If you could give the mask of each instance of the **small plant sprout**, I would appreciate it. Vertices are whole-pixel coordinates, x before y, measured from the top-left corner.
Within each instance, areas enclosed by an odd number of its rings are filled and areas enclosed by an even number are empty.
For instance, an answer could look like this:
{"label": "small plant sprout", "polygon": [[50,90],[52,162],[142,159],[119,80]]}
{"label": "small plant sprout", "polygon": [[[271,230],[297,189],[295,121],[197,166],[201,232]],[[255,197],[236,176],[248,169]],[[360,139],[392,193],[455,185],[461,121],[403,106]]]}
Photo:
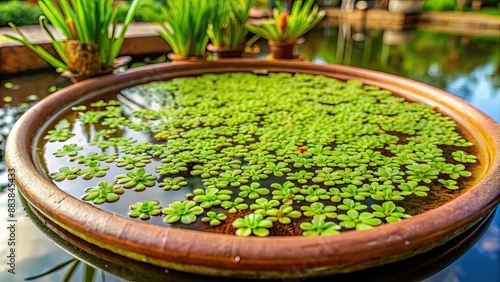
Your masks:
{"label": "small plant sprout", "polygon": [[208,164],[200,165],[194,165],[193,168],[190,173],[191,175],[198,176],[198,175],[202,178],[208,178],[216,176],[220,175],[219,174],[220,167],[211,163],[206,163]]}
{"label": "small plant sprout", "polygon": [[305,185],[303,189],[300,190],[300,193],[306,196],[305,199],[308,202],[315,202],[321,199],[324,200],[330,199],[330,197],[327,193],[327,190],[319,187],[318,185]]}
{"label": "small plant sprout", "polygon": [[273,225],[272,221],[265,219],[261,214],[251,213],[253,214],[246,215],[242,218],[237,218],[232,224],[236,229],[236,235],[246,237],[252,235],[252,234],[259,237],[264,237],[269,235],[269,230]]}
{"label": "small plant sprout", "polygon": [[134,188],[135,191],[142,191],[146,189],[146,187],[150,187],[154,186],[157,179],[157,177],[151,174],[146,172],[145,168],[140,168],[133,172],[129,172],[125,174],[121,174],[116,176],[117,182],[118,184],[122,184],[126,188]]}
{"label": "small plant sprout", "polygon": [[340,190],[337,188],[330,188],[327,193],[328,196],[330,196],[330,200],[333,202],[340,202],[342,199]]}
{"label": "small plant sprout", "polygon": [[80,168],[76,167],[71,168],[67,167],[63,167],[59,169],[59,172],[54,172],[50,174],[50,175],[54,181],[58,181],[58,182],[66,180],[73,180],[77,178],[80,170]]}
{"label": "small plant sprout", "polygon": [[364,210],[368,207],[367,206],[359,202],[356,202],[351,199],[344,199],[341,204],[336,207],[340,210],[348,211],[349,210]]}
{"label": "small plant sprout", "polygon": [[276,163],[272,162],[267,162],[265,167],[263,168],[263,172],[266,174],[272,174],[277,177],[281,177],[286,173],[290,172],[291,170],[286,162],[280,162]]}
{"label": "small plant sprout", "polygon": [[91,107],[96,108],[102,108],[107,106],[109,104],[103,100],[99,100],[99,101],[94,102],[90,104]]}
{"label": "small plant sprout", "polygon": [[269,189],[260,187],[260,183],[256,182],[251,182],[250,186],[244,185],[240,187],[241,193],[240,191],[239,196],[244,198],[248,197],[250,199],[254,200],[262,196],[268,195],[270,193]]}
{"label": "small plant sprout", "polygon": [[371,194],[373,194],[379,191],[386,189],[386,185],[380,184],[377,182],[372,182],[369,184],[363,184],[362,187],[364,190],[365,191]]}
{"label": "small plant sprout", "polygon": [[457,179],[462,176],[463,177],[469,177],[473,174],[471,172],[467,171],[465,166],[462,164],[459,164],[448,167],[445,171],[444,169],[442,172],[447,174],[453,179]]}
{"label": "small plant sprout", "polygon": [[123,167],[128,170],[135,168],[139,168],[144,167],[149,163],[151,163],[151,156],[145,155],[140,155],[136,156],[123,156],[122,158],[114,160],[117,162],[117,167]]}
{"label": "small plant sprout", "polygon": [[417,182],[413,181],[407,181],[409,182],[402,183],[398,185],[398,187],[401,191],[401,195],[406,196],[413,194],[417,195],[422,197],[427,196],[427,192],[431,189],[425,186],[419,186]]}
{"label": "small plant sprout", "polygon": [[74,136],[76,136],[68,129],[70,128],[62,128],[60,129],[50,130],[44,138],[50,142],[62,142],[67,140]]}
{"label": "small plant sprout", "polygon": [[183,162],[167,162],[156,168],[156,172],[160,174],[161,175],[172,175],[187,171],[187,164]]}
{"label": "small plant sprout", "polygon": [[77,152],[83,149],[83,148],[78,146],[77,144],[72,144],[68,145],[63,145],[63,147],[56,151],[54,154],[57,157],[71,156],[75,156],[79,153]]}
{"label": "small plant sprout", "polygon": [[321,170],[317,171],[316,172],[316,177],[312,178],[313,183],[322,183],[326,186],[334,186],[337,184],[343,184],[342,177],[335,173],[332,168],[328,167],[326,167]]}
{"label": "small plant sprout", "polygon": [[292,182],[288,181],[282,184],[276,183],[271,184],[271,188],[278,189],[272,192],[274,201],[275,200],[281,200],[285,205],[289,205],[293,204],[293,201],[299,201],[304,200],[304,196],[302,195],[297,195],[300,191],[300,189],[296,187],[295,186]]}
{"label": "small plant sprout", "polygon": [[382,221],[374,216],[373,214],[368,212],[364,212],[360,213],[356,210],[351,209],[347,211],[347,214],[339,214],[337,217],[341,222],[338,224],[342,227],[349,229],[363,230],[370,229],[375,226],[382,224]]}
{"label": "small plant sprout", "polygon": [[411,164],[413,165],[408,165],[405,167],[409,170],[405,173],[410,176],[406,177],[411,180],[413,180],[417,182],[422,181],[428,184],[432,182],[432,180],[437,178],[437,176],[439,173],[438,171],[427,164]]}
{"label": "small plant sprout", "polygon": [[452,154],[454,160],[463,163],[476,163],[477,159],[476,155],[468,154],[466,152],[459,150],[454,152]]}
{"label": "small plant sprout", "polygon": [[258,181],[262,179],[267,179],[268,177],[268,175],[264,173],[262,167],[259,165],[252,165],[250,166],[242,166],[241,169],[243,170],[243,174],[242,175],[254,181]]}
{"label": "small plant sprout", "polygon": [[459,186],[457,186],[457,182],[454,180],[448,179],[450,180],[438,179],[439,183],[443,184],[443,186],[451,190],[455,190],[459,189]]}
{"label": "small plant sprout", "polygon": [[306,184],[309,178],[310,180],[314,175],[314,173],[305,171],[306,170],[300,170],[300,171],[292,173],[288,173],[286,179],[292,181],[296,181],[301,184]]}
{"label": "small plant sprout", "polygon": [[248,208],[248,205],[245,203],[243,198],[238,197],[232,201],[226,201],[222,202],[221,206],[229,211],[227,212],[229,213],[235,213],[240,210],[240,211],[249,209]]}
{"label": "small plant sprout", "polygon": [[383,201],[386,200],[399,201],[404,200],[404,197],[402,196],[402,192],[396,191],[392,189],[388,188],[383,190],[378,191],[374,194],[371,194],[371,198],[375,200]]}
{"label": "small plant sprout", "polygon": [[237,159],[233,159],[228,157],[224,157],[216,160],[212,160],[209,162],[216,165],[221,168],[219,169],[222,171],[227,171],[233,169],[240,169],[241,165],[241,161]]}
{"label": "small plant sprout", "polygon": [[313,218],[311,222],[304,222],[300,224],[300,227],[303,231],[302,236],[306,236],[331,235],[338,234],[341,227],[333,222],[325,222],[324,219],[317,218]]}
{"label": "small plant sprout", "polygon": [[379,177],[379,181],[390,184],[394,182],[396,183],[400,183],[404,181],[403,178],[404,173],[394,168],[386,166],[382,167],[381,167],[373,174]]}
{"label": "small plant sprout", "polygon": [[219,178],[223,180],[228,182],[232,187],[238,187],[249,182],[248,178],[247,177],[242,175],[242,170],[236,169],[238,170],[227,170],[219,175]]}
{"label": "small plant sprout", "polygon": [[257,199],[256,199],[255,203],[250,205],[250,209],[254,211],[254,213],[257,213],[262,215],[265,216],[267,215],[267,211],[271,210],[271,209],[280,205],[279,201],[275,200],[268,200],[265,198],[259,198]]}
{"label": "small plant sprout", "polygon": [[161,188],[162,186],[164,190],[178,190],[188,185],[188,183],[184,177],[179,177],[175,177],[174,178],[170,177],[165,178],[159,185]]}
{"label": "small plant sprout", "polygon": [[221,222],[227,219],[227,216],[223,213],[217,213],[213,211],[208,211],[205,218],[204,216],[201,220],[203,222],[208,222],[210,226],[218,226],[222,223]]}
{"label": "small plant sprout", "polygon": [[376,204],[372,204],[371,206],[374,211],[373,214],[376,217],[381,218],[385,218],[385,219],[388,223],[392,223],[397,222],[404,218],[408,218],[412,216],[405,214],[405,209],[401,207],[396,206],[392,201],[385,201],[381,206]]}
{"label": "small plant sprout", "polygon": [[351,198],[351,197],[358,201],[362,201],[366,199],[365,198],[370,196],[371,195],[368,191],[367,193],[364,188],[359,188],[353,184],[349,184],[347,187],[341,188],[341,191],[340,196],[343,198]]}
{"label": "small plant sprout", "polygon": [[201,208],[207,209],[213,206],[221,205],[222,201],[227,201],[231,199],[232,191],[228,190],[220,190],[216,188],[209,188],[205,189],[195,189],[193,192],[194,196],[193,200],[198,203],[200,203]]}
{"label": "small plant sprout", "polygon": [[338,209],[334,206],[326,206],[322,203],[318,202],[314,202],[316,203],[313,203],[309,206],[302,206],[301,209],[303,212],[304,216],[322,219],[331,218],[336,218],[338,214],[334,212]]}
{"label": "small plant sprout", "polygon": [[131,205],[130,208],[132,211],[128,213],[130,217],[136,218],[138,217],[143,220],[146,220],[150,218],[150,216],[156,216],[161,214],[161,207],[159,206],[159,202],[155,200],[150,201],[138,202],[136,203]]}
{"label": "small plant sprout", "polygon": [[80,164],[84,164],[88,165],[90,162],[99,161],[103,161],[107,163],[113,162],[118,156],[118,154],[115,154],[109,155],[106,153],[99,154],[94,152],[91,152],[84,156],[78,155],[80,156],[74,156],[70,158],[70,161],[74,161]]}
{"label": "small plant sprout", "polygon": [[196,206],[196,202],[188,200],[181,201],[174,201],[169,204],[169,206],[163,209],[162,213],[166,215],[164,219],[165,223],[174,223],[180,220],[184,224],[191,224],[197,220],[197,216],[203,213],[204,209],[200,206]]}
{"label": "small plant sprout", "polygon": [[301,213],[299,211],[295,211],[294,212],[293,207],[286,205],[282,205],[279,209],[273,208],[269,210],[266,212],[267,216],[267,219],[273,221],[271,222],[276,222],[278,221],[283,224],[287,224],[291,223],[291,219],[297,219],[301,217]]}
{"label": "small plant sprout", "polygon": [[91,179],[95,176],[96,177],[103,177],[107,174],[106,173],[105,171],[109,170],[109,166],[100,166],[98,161],[91,161],[87,163],[87,167],[83,168],[77,173],[84,178],[83,179],[87,180]]}
{"label": "small plant sprout", "polygon": [[98,187],[94,188],[92,187],[85,190],[86,194],[82,197],[84,201],[92,201],[96,204],[101,204],[105,202],[110,202],[108,203],[114,202],[119,200],[119,195],[123,194],[124,190],[120,186],[113,183],[109,184],[105,181],[101,181],[98,183]]}

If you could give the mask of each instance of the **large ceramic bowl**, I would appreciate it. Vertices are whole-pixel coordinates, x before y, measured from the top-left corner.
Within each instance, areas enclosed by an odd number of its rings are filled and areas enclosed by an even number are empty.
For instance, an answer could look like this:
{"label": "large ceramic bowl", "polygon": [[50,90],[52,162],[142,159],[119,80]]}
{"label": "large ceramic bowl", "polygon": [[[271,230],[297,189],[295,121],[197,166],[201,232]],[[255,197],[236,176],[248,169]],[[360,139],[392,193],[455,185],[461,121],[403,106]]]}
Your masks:
{"label": "large ceramic bowl", "polygon": [[[278,278],[313,276],[350,272],[396,261],[422,253],[443,244],[472,227],[495,208],[500,198],[500,126],[487,116],[458,98],[430,86],[395,76],[357,68],[332,65],[318,65],[314,63],[247,60],[226,60],[228,61],[163,64],[134,69],[122,74],[93,79],[68,87],[43,100],[21,117],[9,135],[6,151],[6,158],[9,168],[15,169],[17,187],[30,205],[46,218],[58,226],[94,245],[131,259],[170,269],[201,274],[233,277]],[[38,170],[34,160],[37,153],[34,144],[46,125],[64,109],[128,87],[153,81],[208,73],[249,72],[262,68],[271,72],[285,72],[319,74],[339,79],[358,79],[369,85],[378,86],[413,101],[425,104],[452,118],[470,133],[479,150],[478,156],[481,161],[478,179],[472,187],[455,199],[439,207],[394,224],[387,224],[362,232],[350,231],[334,236],[305,237],[297,236],[290,237],[244,238],[235,236],[164,227],[136,221],[104,211],[69,195],[55,186],[44,173]]]}

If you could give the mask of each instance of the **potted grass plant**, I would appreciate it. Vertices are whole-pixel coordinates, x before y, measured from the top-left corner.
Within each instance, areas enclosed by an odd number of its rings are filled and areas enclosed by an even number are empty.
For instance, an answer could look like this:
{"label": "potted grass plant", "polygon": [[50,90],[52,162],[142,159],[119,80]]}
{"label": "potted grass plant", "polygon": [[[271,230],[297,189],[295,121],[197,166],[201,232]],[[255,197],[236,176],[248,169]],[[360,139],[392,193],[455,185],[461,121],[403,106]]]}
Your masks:
{"label": "potted grass plant", "polygon": [[[132,21],[138,4],[138,0],[134,0],[130,6],[121,30],[118,29],[117,8],[113,6],[113,0],[42,0],[37,1],[45,16],[40,16],[40,25],[48,35],[59,57],[55,57],[39,46],[31,43],[28,39],[13,23],[9,24],[20,36],[5,35],[9,38],[24,44],[40,56],[65,76],[76,82],[98,75],[109,73],[115,68],[128,62],[130,58],[116,59],[123,43],[127,29]],[[57,39],[49,28],[49,22],[65,36],[65,41]]]}
{"label": "potted grass plant", "polygon": [[273,12],[273,19],[265,22],[259,25],[255,25],[247,24],[248,30],[256,35],[247,45],[252,44],[257,38],[261,37],[267,40],[271,51],[271,58],[278,59],[294,59],[293,51],[298,39],[317,24],[325,15],[325,11],[319,11],[318,5],[313,5],[315,0],[296,0],[293,4],[289,13],[283,9],[279,1],[275,3],[277,7]]}
{"label": "potted grass plant", "polygon": [[248,20],[251,7],[255,5],[255,0],[229,0],[227,1],[217,1],[214,7],[215,9],[215,14],[212,21],[209,25],[207,32],[209,38],[211,42],[206,48],[215,55],[215,59],[224,58],[236,58],[241,57],[245,46],[243,44],[248,31],[245,25]]}
{"label": "potted grass plant", "polygon": [[160,13],[154,13],[151,11],[144,11],[142,15],[146,15],[161,26],[163,30],[159,33],[161,37],[167,41],[173,52],[167,56],[173,61],[181,61],[201,59],[205,59],[206,48],[209,40],[207,33],[207,29],[211,21],[215,11],[214,6],[217,1],[193,0],[167,0],[165,6],[162,6]]}

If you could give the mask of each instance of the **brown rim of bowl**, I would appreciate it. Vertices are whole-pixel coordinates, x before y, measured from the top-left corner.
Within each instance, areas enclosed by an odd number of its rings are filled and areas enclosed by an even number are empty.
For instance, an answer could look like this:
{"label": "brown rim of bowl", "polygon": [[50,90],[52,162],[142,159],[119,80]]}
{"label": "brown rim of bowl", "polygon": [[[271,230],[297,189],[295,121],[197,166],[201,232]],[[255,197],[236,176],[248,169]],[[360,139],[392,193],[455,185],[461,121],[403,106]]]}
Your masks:
{"label": "brown rim of bowl", "polygon": [[[462,100],[436,88],[404,78],[369,70],[339,65],[319,65],[314,63],[238,59],[212,62],[195,62],[153,65],[130,70],[124,73],[91,79],[68,87],[40,101],[17,121],[8,138],[6,148],[6,160],[9,168],[14,169],[19,190],[29,202],[46,216],[72,233],[103,248],[134,259],[178,270],[212,275],[235,276],[273,277],[277,278],[327,274],[349,271],[386,263],[424,251],[461,233],[493,209],[499,203],[500,187],[500,125],[486,115]],[[394,224],[386,224],[367,231],[348,231],[335,236],[244,238],[235,236],[163,227],[131,220],[102,210],[71,196],[59,189],[35,168],[32,160],[35,148],[31,149],[34,135],[45,121],[63,107],[74,104],[86,93],[100,94],[152,81],[199,74],[244,71],[250,72],[256,69],[264,69],[273,72],[297,72],[324,75],[340,79],[358,79],[369,85],[375,85],[406,97],[410,95],[409,100],[424,103],[451,117],[473,134],[483,155],[485,175],[474,186],[457,198],[437,208]]]}

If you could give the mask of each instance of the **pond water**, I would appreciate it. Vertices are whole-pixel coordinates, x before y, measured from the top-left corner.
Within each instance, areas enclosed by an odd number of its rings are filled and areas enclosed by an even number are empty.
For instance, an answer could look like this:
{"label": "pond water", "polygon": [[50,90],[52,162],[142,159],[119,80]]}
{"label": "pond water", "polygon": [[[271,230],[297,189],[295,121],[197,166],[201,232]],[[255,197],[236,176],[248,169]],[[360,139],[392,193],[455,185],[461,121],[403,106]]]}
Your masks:
{"label": "pond water", "polygon": [[[349,26],[330,26],[326,25],[322,28],[314,30],[306,36],[306,40],[297,49],[307,59],[319,63],[335,63],[367,68],[395,74],[429,84],[445,90],[465,100],[500,122],[500,76],[499,72],[500,60],[500,41],[499,37],[475,36],[462,36],[458,34],[447,34],[420,29],[401,32],[374,30],[359,31]],[[442,260],[435,263],[441,269],[428,277],[424,281],[500,281],[500,211],[497,211],[484,235],[465,253],[455,261]],[[18,246],[16,254],[16,275],[8,274],[4,258],[0,267],[0,281],[21,281],[26,278],[40,274],[73,258],[44,235],[26,216],[18,200],[16,239]],[[8,182],[3,160],[3,141],[14,120],[24,110],[3,104],[4,96],[10,96],[14,99],[10,104],[14,105],[28,101],[28,95],[35,94],[39,97],[47,95],[49,86],[64,87],[68,82],[51,73],[1,79],[0,87],[1,109],[0,115],[1,141],[0,185]],[[34,281],[61,281],[69,267],[67,266],[61,270],[40,278]],[[97,271],[94,281],[123,281],[117,277]],[[0,209],[7,211],[7,195],[3,191],[0,195]],[[2,232],[0,249],[2,254],[7,253],[6,232]],[[71,281],[81,281],[85,269],[80,265]],[[1,86],[6,82],[13,82],[19,89],[7,89]],[[261,45],[262,54],[267,52],[265,45]],[[2,217],[2,221],[6,223],[6,211]],[[420,281],[426,277],[418,276]],[[201,281],[209,279],[197,278]],[[418,260],[415,267],[419,267]]]}

